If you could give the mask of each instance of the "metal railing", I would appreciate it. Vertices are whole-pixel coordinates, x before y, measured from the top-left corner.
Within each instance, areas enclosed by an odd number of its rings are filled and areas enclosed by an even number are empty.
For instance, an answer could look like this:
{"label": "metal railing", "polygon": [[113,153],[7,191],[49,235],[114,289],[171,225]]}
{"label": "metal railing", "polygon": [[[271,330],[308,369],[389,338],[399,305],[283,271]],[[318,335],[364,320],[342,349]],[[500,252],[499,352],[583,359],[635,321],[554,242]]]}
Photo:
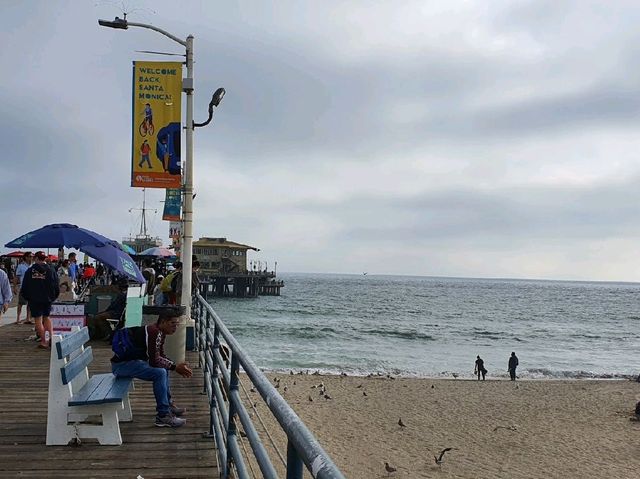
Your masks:
{"label": "metal railing", "polygon": [[[279,477],[254,424],[240,396],[240,367],[261,396],[287,437],[286,470],[286,479],[302,479],[305,466],[315,479],[346,479],[301,420],[242,348],[212,308],[200,294],[196,292],[192,312],[196,325],[196,344],[199,354],[199,363],[204,375],[204,389],[208,396],[210,408],[209,434],[215,438],[222,479],[228,479],[233,469],[240,479],[251,479],[247,467],[247,454],[251,453],[265,479],[275,479]],[[238,439],[237,420],[241,424],[251,449],[244,454]],[[228,358],[223,358],[221,351],[221,337],[228,347]]]}

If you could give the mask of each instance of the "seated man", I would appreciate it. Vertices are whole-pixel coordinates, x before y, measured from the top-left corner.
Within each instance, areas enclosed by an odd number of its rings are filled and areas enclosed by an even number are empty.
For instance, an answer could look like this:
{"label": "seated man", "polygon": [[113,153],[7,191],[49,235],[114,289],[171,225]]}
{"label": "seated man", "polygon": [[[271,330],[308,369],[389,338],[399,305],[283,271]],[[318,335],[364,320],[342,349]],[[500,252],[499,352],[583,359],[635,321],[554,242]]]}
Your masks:
{"label": "seated man", "polygon": [[91,339],[109,340],[112,330],[111,326],[107,320],[110,319],[120,320],[118,326],[124,323],[124,312],[126,307],[128,283],[126,279],[119,281],[117,285],[120,290],[118,294],[112,301],[105,311],[101,312],[90,318],[87,321]]}
{"label": "seated man", "polygon": [[118,330],[114,336],[112,347],[114,354],[111,360],[113,374],[120,377],[131,377],[143,380],[152,381],[157,413],[155,425],[159,427],[179,427],[185,424],[186,420],[180,417],[185,413],[185,409],[177,407],[171,400],[169,380],[169,371],[175,371],[183,377],[188,378],[192,376],[192,371],[186,362],[177,364],[166,357],[164,351],[164,343],[167,335],[175,334],[178,326],[180,313],[177,308],[170,308],[160,315],[156,324],[145,326],[139,326]]}

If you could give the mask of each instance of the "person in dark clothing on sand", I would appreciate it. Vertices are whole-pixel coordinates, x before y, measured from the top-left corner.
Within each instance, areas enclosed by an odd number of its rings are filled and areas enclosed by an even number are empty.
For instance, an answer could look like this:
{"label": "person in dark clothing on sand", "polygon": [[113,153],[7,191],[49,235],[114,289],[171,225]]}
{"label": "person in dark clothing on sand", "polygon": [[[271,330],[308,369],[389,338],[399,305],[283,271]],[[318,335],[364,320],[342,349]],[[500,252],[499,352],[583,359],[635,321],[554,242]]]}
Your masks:
{"label": "person in dark clothing on sand", "polygon": [[515,381],[516,379],[516,369],[519,363],[518,359],[515,353],[516,352],[512,352],[508,363],[508,369],[510,376],[511,381]]}
{"label": "person in dark clothing on sand", "polygon": [[476,361],[475,362],[474,374],[478,374],[477,375],[478,380],[480,380],[480,376],[482,375],[482,379],[484,382],[487,371],[484,366],[484,363],[483,358],[482,360],[478,354]]}

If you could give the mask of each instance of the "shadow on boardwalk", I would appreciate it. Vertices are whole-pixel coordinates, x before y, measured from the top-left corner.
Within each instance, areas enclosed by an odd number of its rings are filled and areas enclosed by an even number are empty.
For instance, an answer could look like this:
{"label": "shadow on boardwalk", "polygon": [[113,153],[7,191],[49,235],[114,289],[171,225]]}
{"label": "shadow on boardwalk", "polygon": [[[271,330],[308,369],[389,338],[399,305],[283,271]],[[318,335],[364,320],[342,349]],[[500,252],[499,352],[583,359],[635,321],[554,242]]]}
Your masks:
{"label": "shadow on boardwalk", "polygon": [[[95,443],[84,442],[80,447],[64,446],[45,446],[46,434],[49,352],[36,349],[35,341],[24,341],[27,336],[34,334],[29,326],[9,324],[0,328],[0,477],[77,478],[135,478],[139,475],[146,479],[175,478],[217,477],[216,460],[213,440],[202,437],[208,426],[208,403],[205,395],[201,395],[202,383],[201,371],[195,369],[193,379],[184,379],[172,374],[172,393],[177,403],[187,408],[187,424],[180,429],[158,428],[153,425],[155,414],[155,403],[150,383],[136,380],[132,397],[133,423],[121,423],[123,446],[100,446]],[[94,360],[89,367],[91,374],[110,371],[111,349],[105,342],[91,342],[94,352]],[[192,365],[197,364],[197,355],[188,352],[187,359]]]}

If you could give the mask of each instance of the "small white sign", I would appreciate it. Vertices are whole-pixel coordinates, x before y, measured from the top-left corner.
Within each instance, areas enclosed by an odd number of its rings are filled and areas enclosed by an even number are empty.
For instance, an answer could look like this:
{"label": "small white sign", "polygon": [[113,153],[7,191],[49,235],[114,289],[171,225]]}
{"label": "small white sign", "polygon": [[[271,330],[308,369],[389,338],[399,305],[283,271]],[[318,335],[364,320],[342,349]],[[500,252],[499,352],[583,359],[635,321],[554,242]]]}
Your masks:
{"label": "small white sign", "polygon": [[53,334],[58,334],[64,336],[71,333],[73,327],[77,326],[81,328],[86,325],[86,319],[84,313],[85,308],[83,304],[78,304],[54,303],[51,308],[50,319],[52,324]]}

